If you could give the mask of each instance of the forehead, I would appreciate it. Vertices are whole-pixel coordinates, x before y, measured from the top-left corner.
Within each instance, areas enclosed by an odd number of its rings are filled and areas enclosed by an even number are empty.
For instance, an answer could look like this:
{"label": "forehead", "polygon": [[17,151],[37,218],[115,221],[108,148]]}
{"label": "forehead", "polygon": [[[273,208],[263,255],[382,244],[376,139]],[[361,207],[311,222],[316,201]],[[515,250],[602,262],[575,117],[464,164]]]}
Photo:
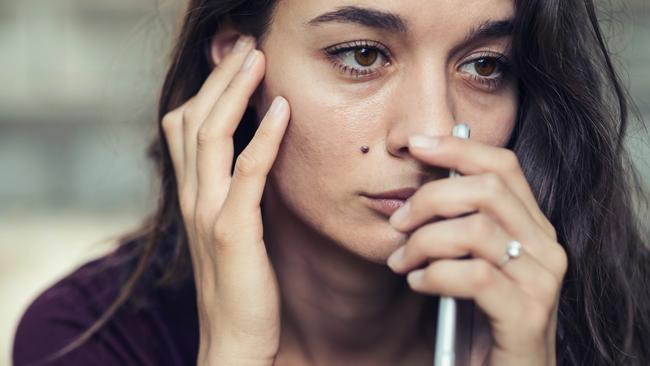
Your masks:
{"label": "forehead", "polygon": [[405,32],[413,34],[422,34],[427,33],[432,35],[450,33],[456,30],[466,32],[467,28],[489,20],[499,20],[512,18],[515,12],[513,0],[279,0],[275,15],[275,21],[291,28],[300,28],[304,30],[308,22],[322,15],[347,7],[356,7],[375,10],[396,15],[406,24]]}

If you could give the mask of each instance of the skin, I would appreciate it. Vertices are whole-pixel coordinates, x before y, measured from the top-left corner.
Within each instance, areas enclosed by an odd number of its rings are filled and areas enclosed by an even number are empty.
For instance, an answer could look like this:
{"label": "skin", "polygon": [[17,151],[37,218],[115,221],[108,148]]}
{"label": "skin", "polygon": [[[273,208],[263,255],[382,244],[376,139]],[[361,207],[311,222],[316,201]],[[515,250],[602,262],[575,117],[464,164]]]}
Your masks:
{"label": "skin", "polygon": [[[201,333],[199,363],[301,365],[339,364],[378,365],[431,363],[434,324],[422,326],[428,296],[447,295],[476,301],[473,341],[461,332],[459,347],[474,344],[471,354],[458,353],[460,364],[527,365],[553,365],[558,290],[566,268],[566,257],[549,222],[539,210],[515,156],[505,148],[514,127],[517,110],[516,81],[506,78],[494,89],[474,79],[470,62],[483,52],[508,56],[509,36],[463,44],[468,31],[486,21],[512,18],[514,10],[512,1],[315,1],[280,0],[267,37],[259,44],[232,48],[233,35],[224,30],[213,39],[213,59],[217,66],[197,95],[162,120],[177,175],[182,212],[187,226],[196,279]],[[334,66],[323,50],[339,43],[365,39],[379,42],[391,53],[390,62],[377,62],[372,73],[358,79]],[[394,13],[404,19],[408,29],[399,33],[348,22],[307,23],[313,18],[348,4]],[[277,107],[264,117],[252,142],[236,161],[234,176],[228,172],[232,158],[232,133],[249,101],[264,112],[275,98]],[[389,218],[371,209],[364,195],[403,187],[418,187],[405,208]],[[501,268],[497,266],[510,240],[519,240],[524,248],[522,256]],[[469,121],[473,137],[468,141],[448,137],[455,122]],[[408,139],[415,135],[438,136],[435,149],[416,148]],[[447,180],[451,167],[465,176]],[[355,58],[340,56],[337,62],[350,64]],[[363,144],[371,148],[367,155],[358,150]],[[468,260],[455,259],[468,254],[475,258]]]}

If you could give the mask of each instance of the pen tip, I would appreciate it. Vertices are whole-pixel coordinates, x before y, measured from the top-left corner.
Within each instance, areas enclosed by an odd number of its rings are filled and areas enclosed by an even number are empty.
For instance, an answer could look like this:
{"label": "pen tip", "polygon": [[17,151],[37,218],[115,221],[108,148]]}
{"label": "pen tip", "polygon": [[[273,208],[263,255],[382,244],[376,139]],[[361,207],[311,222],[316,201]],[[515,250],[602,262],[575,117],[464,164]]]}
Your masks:
{"label": "pen tip", "polygon": [[468,124],[466,123],[459,123],[454,126],[452,131],[452,135],[456,137],[464,138],[466,139],[470,137],[470,128]]}

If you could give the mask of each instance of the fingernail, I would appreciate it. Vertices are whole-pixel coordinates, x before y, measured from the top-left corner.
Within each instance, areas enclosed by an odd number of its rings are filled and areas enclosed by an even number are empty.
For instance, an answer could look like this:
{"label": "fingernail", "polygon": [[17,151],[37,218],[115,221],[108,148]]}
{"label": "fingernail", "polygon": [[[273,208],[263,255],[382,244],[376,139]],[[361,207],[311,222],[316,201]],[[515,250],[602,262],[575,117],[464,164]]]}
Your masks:
{"label": "fingernail", "polygon": [[402,246],[399,248],[390,255],[387,261],[387,265],[393,269],[395,269],[395,266],[403,259],[405,250],[405,246]]}
{"label": "fingernail", "polygon": [[277,96],[273,101],[269,109],[269,114],[276,115],[280,114],[283,112],[287,105],[287,100],[280,96]]}
{"label": "fingernail", "polygon": [[424,273],[424,269],[418,269],[420,270],[415,270],[411,272],[407,275],[407,279],[408,283],[412,286],[418,286],[422,284],[423,280]]}
{"label": "fingernail", "polygon": [[406,200],[405,204],[392,214],[389,220],[389,223],[394,226],[399,225],[405,221],[405,220],[408,215],[410,207],[410,203]]}
{"label": "fingernail", "polygon": [[413,147],[421,149],[425,149],[430,150],[434,149],[439,143],[439,139],[435,137],[428,136],[422,135],[417,135],[409,138],[409,144]]}
{"label": "fingernail", "polygon": [[244,50],[250,42],[251,41],[251,37],[242,35],[239,37],[231,51],[234,53],[240,52]]}
{"label": "fingernail", "polygon": [[254,64],[257,58],[257,51],[253,49],[249,53],[244,62],[241,69],[242,71],[246,71],[250,69]]}

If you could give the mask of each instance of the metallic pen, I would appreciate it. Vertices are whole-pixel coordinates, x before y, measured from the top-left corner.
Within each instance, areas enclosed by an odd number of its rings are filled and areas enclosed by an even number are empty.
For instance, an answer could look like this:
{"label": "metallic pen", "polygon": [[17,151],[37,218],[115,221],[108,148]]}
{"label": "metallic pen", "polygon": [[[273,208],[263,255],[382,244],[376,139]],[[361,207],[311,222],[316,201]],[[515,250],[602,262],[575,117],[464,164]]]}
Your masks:
{"label": "metallic pen", "polygon": [[[441,296],[439,301],[437,325],[435,353],[434,360],[434,366],[453,366],[455,362],[455,341],[457,317],[457,308],[456,299],[449,297]],[[468,139],[470,136],[470,128],[466,123],[461,123],[454,126],[452,135],[456,137]],[[456,170],[450,169],[449,177],[454,177],[461,176]]]}

